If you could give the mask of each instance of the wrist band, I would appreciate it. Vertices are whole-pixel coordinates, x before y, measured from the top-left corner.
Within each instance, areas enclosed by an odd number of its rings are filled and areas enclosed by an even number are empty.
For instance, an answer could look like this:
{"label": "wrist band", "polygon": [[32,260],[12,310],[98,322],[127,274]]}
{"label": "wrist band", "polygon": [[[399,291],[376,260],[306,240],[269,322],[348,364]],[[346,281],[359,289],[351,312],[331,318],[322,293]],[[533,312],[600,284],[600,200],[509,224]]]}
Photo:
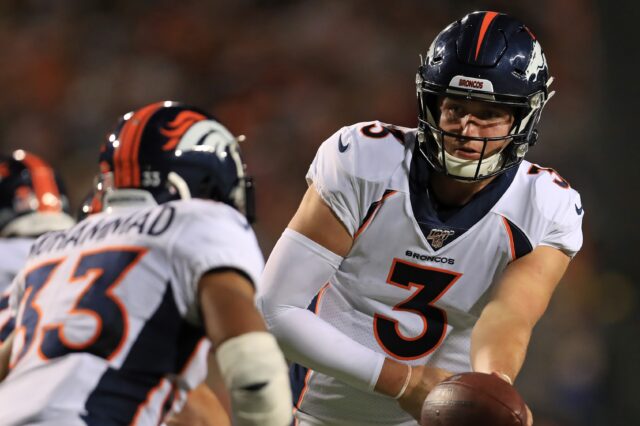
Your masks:
{"label": "wrist band", "polygon": [[399,392],[394,398],[396,400],[400,399],[404,394],[406,390],[408,387],[412,374],[412,368],[411,366],[407,364],[408,369],[408,373],[406,377],[405,381],[402,387]]}

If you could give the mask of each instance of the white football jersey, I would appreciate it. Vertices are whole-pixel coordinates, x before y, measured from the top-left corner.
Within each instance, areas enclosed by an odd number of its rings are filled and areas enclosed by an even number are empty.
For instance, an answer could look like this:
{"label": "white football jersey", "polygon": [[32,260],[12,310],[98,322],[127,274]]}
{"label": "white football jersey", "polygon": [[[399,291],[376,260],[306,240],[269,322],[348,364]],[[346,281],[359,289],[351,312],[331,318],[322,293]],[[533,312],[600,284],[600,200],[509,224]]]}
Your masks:
{"label": "white football jersey", "polygon": [[0,240],[0,343],[7,337],[13,328],[9,306],[10,285],[14,278],[24,265],[27,259],[30,248],[35,239],[31,238],[4,238]]}
{"label": "white football jersey", "polygon": [[[306,176],[354,238],[354,244],[335,275],[319,294],[311,308],[323,319],[362,345],[413,366],[426,364],[456,372],[470,371],[470,339],[472,328],[489,299],[493,284],[509,263],[541,245],[554,247],[573,257],[582,245],[581,225],[583,210],[579,194],[553,170],[526,162],[500,175],[462,208],[448,211],[434,209],[426,184],[430,171],[423,158],[415,157],[416,129],[399,128],[378,122],[367,122],[343,128],[322,144]],[[294,365],[292,373],[292,388],[297,390],[297,416],[310,425],[317,419],[323,424],[378,425],[413,425],[417,423],[391,398],[358,390],[326,375]]]}
{"label": "white football jersey", "polygon": [[219,268],[238,270],[255,283],[263,267],[263,258],[252,229],[241,214],[225,204],[204,200],[194,199],[138,209],[126,209],[93,215],[66,231],[45,234],[34,243],[25,269],[19,273],[14,283],[10,304],[16,315],[16,327],[9,374],[0,387],[0,417],[3,425],[31,424],[46,425],[157,425],[172,402],[177,374],[182,374],[203,335],[198,309],[197,286],[203,274]]}
{"label": "white football jersey", "polygon": [[178,414],[184,407],[187,401],[190,391],[194,389],[206,380],[208,372],[208,356],[211,350],[212,344],[207,338],[202,338],[199,342],[191,357],[175,379],[175,386],[174,399],[170,411],[166,417],[171,417],[172,413]]}

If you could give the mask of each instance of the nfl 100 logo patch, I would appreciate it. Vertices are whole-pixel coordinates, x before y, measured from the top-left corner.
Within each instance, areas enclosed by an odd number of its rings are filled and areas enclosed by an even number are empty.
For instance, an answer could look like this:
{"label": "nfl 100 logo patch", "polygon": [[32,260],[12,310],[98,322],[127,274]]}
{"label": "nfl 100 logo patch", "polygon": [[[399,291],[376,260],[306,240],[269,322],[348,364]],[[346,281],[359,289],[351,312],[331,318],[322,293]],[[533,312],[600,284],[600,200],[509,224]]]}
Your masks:
{"label": "nfl 100 logo patch", "polygon": [[427,240],[432,247],[432,248],[437,249],[441,248],[444,244],[447,239],[455,233],[455,230],[446,229],[431,229],[428,236],[427,235]]}

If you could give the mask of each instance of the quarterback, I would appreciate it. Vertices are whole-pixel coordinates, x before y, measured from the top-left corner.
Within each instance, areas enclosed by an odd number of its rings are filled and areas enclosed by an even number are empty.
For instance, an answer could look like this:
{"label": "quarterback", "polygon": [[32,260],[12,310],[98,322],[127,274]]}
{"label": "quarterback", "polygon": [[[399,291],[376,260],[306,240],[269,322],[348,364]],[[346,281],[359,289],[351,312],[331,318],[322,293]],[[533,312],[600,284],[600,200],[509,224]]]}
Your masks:
{"label": "quarterback", "polygon": [[418,128],[404,128],[372,120],[342,128],[321,145],[307,175],[308,189],[298,209],[268,259],[258,302],[271,332],[276,336],[287,358],[295,362],[290,371],[297,423],[303,425],[416,425],[424,399],[433,386],[452,373],[474,371],[493,373],[512,383],[521,368],[533,328],[545,310],[556,286],[582,243],[583,206],[578,193],[555,170],[523,160],[528,149],[538,141],[537,125],[543,108],[552,95],[546,60],[538,40],[525,25],[504,13],[474,12],[448,26],[435,38],[419,68],[416,77],[419,112]]}
{"label": "quarterback", "polygon": [[171,407],[177,380],[188,380],[184,374],[204,335],[213,343],[220,370],[231,398],[236,425],[286,426],[291,421],[291,396],[285,360],[254,306],[254,287],[263,266],[262,256],[249,222],[252,216],[252,187],[241,158],[237,138],[206,112],[172,102],[159,102],[124,115],[101,149],[99,183],[100,213],[91,214],[71,229],[43,234],[32,246],[26,266],[15,278],[9,304],[16,316],[16,328],[0,349],[0,391],[0,416],[3,425],[158,425]]}

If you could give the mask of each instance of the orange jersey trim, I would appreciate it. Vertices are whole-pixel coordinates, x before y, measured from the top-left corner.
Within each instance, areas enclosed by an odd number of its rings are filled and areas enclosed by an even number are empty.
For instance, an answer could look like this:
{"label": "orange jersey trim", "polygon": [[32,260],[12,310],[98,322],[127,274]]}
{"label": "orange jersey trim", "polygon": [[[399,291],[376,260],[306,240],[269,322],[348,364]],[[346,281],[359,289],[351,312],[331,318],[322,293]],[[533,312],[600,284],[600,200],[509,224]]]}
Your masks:
{"label": "orange jersey trim", "polygon": [[397,191],[391,191],[383,196],[380,201],[378,201],[373,212],[369,217],[356,232],[354,235],[354,241],[361,234],[363,233],[370,224],[385,201],[387,199],[397,193]]}
{"label": "orange jersey trim", "polygon": [[196,345],[194,349],[185,363],[182,369],[180,370],[179,375],[183,375],[194,361],[202,346],[208,340],[205,338],[201,338]]}
{"label": "orange jersey trim", "polygon": [[514,238],[510,227],[508,223],[506,218],[502,215],[502,220],[508,236],[509,240],[509,244],[511,256],[511,261],[515,260],[516,257],[515,246]]}
{"label": "orange jersey trim", "polygon": [[165,383],[168,383],[168,380],[166,378],[162,378],[157,385],[150,390],[147,395],[146,399],[139,405],[135,415],[129,426],[134,426],[138,425],[139,419],[145,408],[150,405],[154,394],[158,392],[162,388]]}
{"label": "orange jersey trim", "polygon": [[[294,415],[299,409],[301,405],[305,395],[309,387],[309,381],[313,370],[308,369],[304,381],[304,385],[297,402],[296,403],[293,408]],[[316,306],[314,312],[317,315],[319,312],[322,299],[326,291],[329,287],[331,283],[327,283],[318,291]],[[298,420],[296,418],[295,424],[298,424]]]}

